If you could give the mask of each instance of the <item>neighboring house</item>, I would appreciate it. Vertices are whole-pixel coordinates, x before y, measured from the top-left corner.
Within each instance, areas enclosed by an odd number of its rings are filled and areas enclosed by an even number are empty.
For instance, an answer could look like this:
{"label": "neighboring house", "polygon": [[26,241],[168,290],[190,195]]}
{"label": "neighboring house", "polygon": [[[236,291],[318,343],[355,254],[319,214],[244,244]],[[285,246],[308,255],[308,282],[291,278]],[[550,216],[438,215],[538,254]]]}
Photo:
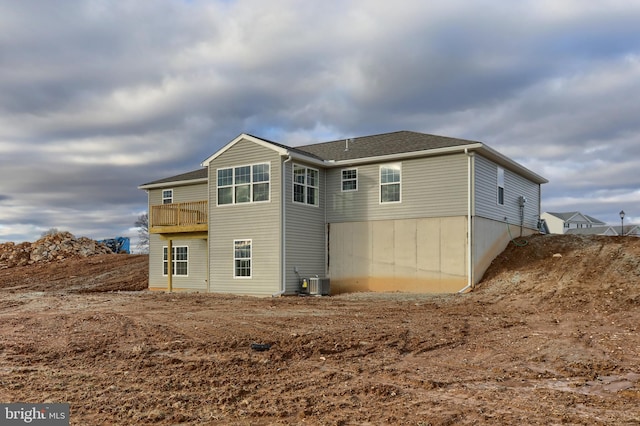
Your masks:
{"label": "neighboring house", "polygon": [[156,290],[178,290],[258,295],[297,294],[302,277],[329,277],[331,293],[366,291],[455,292],[474,287],[492,261],[514,236],[536,233],[540,211],[541,184],[548,181],[482,143],[406,131],[301,146],[290,147],[243,133],[202,162],[203,169],[140,185],[148,192],[150,245],[149,288]]}
{"label": "neighboring house", "polygon": [[540,216],[546,223],[551,234],[563,234],[570,230],[577,229],[589,229],[589,228],[606,226],[606,223],[590,216],[575,211],[573,212],[565,212],[561,213],[549,212],[545,212]]}
{"label": "neighboring house", "polygon": [[624,229],[620,224],[616,226],[612,225],[596,226],[589,228],[575,228],[566,230],[566,234],[577,235],[594,235],[617,236],[633,236],[637,237],[640,236],[640,230],[637,225],[630,224],[628,225],[624,225]]}

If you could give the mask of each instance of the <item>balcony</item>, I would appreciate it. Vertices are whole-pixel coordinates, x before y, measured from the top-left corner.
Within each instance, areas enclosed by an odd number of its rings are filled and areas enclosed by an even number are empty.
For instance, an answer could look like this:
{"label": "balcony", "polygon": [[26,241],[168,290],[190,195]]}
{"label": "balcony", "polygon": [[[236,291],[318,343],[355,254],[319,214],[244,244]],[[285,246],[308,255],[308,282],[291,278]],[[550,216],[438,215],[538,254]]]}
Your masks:
{"label": "balcony", "polygon": [[208,229],[208,202],[206,201],[199,201],[176,203],[157,205],[151,206],[151,210],[149,220],[149,232],[153,234],[170,234],[183,233],[206,232]]}

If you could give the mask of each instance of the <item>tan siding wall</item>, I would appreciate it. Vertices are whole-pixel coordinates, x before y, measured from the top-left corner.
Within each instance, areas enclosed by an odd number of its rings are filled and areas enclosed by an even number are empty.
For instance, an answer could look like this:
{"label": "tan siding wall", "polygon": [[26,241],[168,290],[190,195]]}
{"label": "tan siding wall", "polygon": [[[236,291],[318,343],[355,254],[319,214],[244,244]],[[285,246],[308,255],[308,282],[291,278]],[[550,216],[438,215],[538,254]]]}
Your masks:
{"label": "tan siding wall", "polygon": [[335,223],[330,226],[329,263],[331,294],[359,291],[402,291],[428,293],[455,292],[464,288],[467,283],[466,216],[456,217],[412,219],[341,223]]}
{"label": "tan siding wall", "polygon": [[[216,292],[267,296],[279,292],[280,282],[280,172],[280,157],[274,150],[243,140],[234,145],[209,164],[210,191],[209,196],[209,222],[211,291]],[[253,164],[270,162],[270,202],[217,206],[217,169]],[[233,242],[238,239],[252,239],[252,279],[234,279]]]}
{"label": "tan siding wall", "polygon": [[[207,245],[206,240],[200,239],[187,239],[185,240],[173,240],[172,244],[174,247],[181,246],[188,246],[188,276],[173,276],[172,285],[174,291],[192,291],[207,292]],[[163,274],[163,247],[168,247],[168,242],[161,239],[159,235],[151,233],[150,238],[149,269],[149,288],[155,290],[167,290],[168,286],[168,277]]]}
{"label": "tan siding wall", "polygon": [[[286,204],[286,293],[294,293],[299,290],[298,277],[295,273],[294,267],[298,269],[300,277],[324,277],[326,273],[325,263],[326,259],[325,202],[326,171],[319,169],[319,206],[317,207],[293,202],[292,163],[288,161],[286,165],[285,190]],[[307,166],[318,169],[318,167],[297,162],[298,165]]]}
{"label": "tan siding wall", "polygon": [[362,165],[357,166],[358,172],[358,191],[350,192],[341,192],[341,172],[344,168],[329,169],[327,179],[328,201],[327,208],[327,219],[329,223],[355,221],[431,217],[459,216],[467,214],[467,156],[462,154],[406,160],[400,162],[402,166],[401,185],[401,203],[380,204],[379,199],[380,184],[379,173],[380,164]]}
{"label": "tan siding wall", "polygon": [[[174,240],[172,245],[187,245],[189,249],[189,277],[173,277],[173,288],[177,291],[183,290],[192,291],[206,291],[207,284],[206,257],[207,249],[205,240]],[[151,233],[149,248],[149,289],[167,290],[168,278],[163,274],[163,247],[167,245],[167,241],[161,239],[159,235]],[[174,186],[169,185],[164,189],[173,189],[174,202],[181,202],[201,200],[207,200],[207,182],[190,185]],[[152,189],[148,191],[149,206],[156,205],[162,204],[162,189]]]}
{"label": "tan siding wall", "polygon": [[198,184],[181,186],[168,186],[162,189],[153,189],[149,190],[149,205],[158,205],[162,204],[162,191],[168,189],[173,189],[173,195],[174,197],[173,202],[177,203],[180,202],[195,201],[206,200],[208,196],[207,190],[208,186],[206,182]]}
{"label": "tan siding wall", "polygon": [[536,229],[540,211],[540,185],[530,181],[523,177],[504,168],[505,180],[504,205],[497,205],[497,171],[498,165],[483,157],[475,155],[474,159],[476,215],[482,217],[502,222],[507,218],[507,222],[511,224],[520,225],[520,211],[518,201],[519,196],[524,195],[527,199],[524,211],[524,227]]}

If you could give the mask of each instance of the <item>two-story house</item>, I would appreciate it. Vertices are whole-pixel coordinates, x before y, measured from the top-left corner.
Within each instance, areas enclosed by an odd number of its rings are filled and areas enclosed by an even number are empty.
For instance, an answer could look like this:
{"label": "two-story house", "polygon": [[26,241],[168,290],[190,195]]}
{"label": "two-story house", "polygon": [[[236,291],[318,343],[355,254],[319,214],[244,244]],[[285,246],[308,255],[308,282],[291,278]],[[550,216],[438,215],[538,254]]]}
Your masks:
{"label": "two-story house", "polygon": [[291,147],[242,133],[204,161],[201,169],[140,185],[148,192],[150,244],[149,288],[160,290],[179,290],[259,295],[297,294],[301,277],[329,277],[331,293],[362,291],[455,292],[474,287],[496,255],[502,251],[512,235],[525,235],[538,231],[542,177],[480,142],[404,131]]}
{"label": "two-story house", "polygon": [[[545,220],[550,232],[554,234],[564,234],[571,230],[587,230],[591,228],[598,228],[606,226],[606,223],[593,217],[575,211],[573,212],[545,212],[541,214],[541,219]],[[596,234],[596,232],[584,231],[576,231],[585,233]]]}

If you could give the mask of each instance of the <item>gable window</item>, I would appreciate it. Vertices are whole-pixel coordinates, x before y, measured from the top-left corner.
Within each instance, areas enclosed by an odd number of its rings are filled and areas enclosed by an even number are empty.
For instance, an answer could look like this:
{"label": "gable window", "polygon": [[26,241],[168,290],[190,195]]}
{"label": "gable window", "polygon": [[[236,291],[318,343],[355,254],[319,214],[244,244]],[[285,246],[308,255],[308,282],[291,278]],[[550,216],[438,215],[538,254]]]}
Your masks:
{"label": "gable window", "polygon": [[171,189],[167,189],[169,190],[163,190],[162,193],[162,204],[169,204],[173,203],[173,190]]}
{"label": "gable window", "polygon": [[252,267],[251,263],[252,257],[252,240],[234,240],[234,278],[251,278],[252,274]]}
{"label": "gable window", "polygon": [[307,167],[293,164],[293,200],[294,202],[317,206],[319,203],[319,193],[318,189],[319,179],[319,170]]}
{"label": "gable window", "polygon": [[270,182],[270,166],[267,162],[261,164],[249,165],[220,169],[217,170],[217,204],[219,205],[269,201],[270,192],[269,188]]}
{"label": "gable window", "polygon": [[380,203],[392,203],[401,201],[401,166],[400,162],[395,164],[380,165]]}
{"label": "gable window", "polygon": [[341,171],[341,181],[342,185],[341,187],[343,192],[354,191],[358,191],[357,169],[345,169]]}
{"label": "gable window", "polygon": [[498,167],[497,172],[497,203],[500,205],[504,205],[504,185],[505,187],[504,178],[504,169],[500,167]]}
{"label": "gable window", "polygon": [[[172,276],[188,276],[188,246],[173,246],[172,249]],[[168,275],[168,250],[167,246],[163,246],[163,274],[164,276]]]}

